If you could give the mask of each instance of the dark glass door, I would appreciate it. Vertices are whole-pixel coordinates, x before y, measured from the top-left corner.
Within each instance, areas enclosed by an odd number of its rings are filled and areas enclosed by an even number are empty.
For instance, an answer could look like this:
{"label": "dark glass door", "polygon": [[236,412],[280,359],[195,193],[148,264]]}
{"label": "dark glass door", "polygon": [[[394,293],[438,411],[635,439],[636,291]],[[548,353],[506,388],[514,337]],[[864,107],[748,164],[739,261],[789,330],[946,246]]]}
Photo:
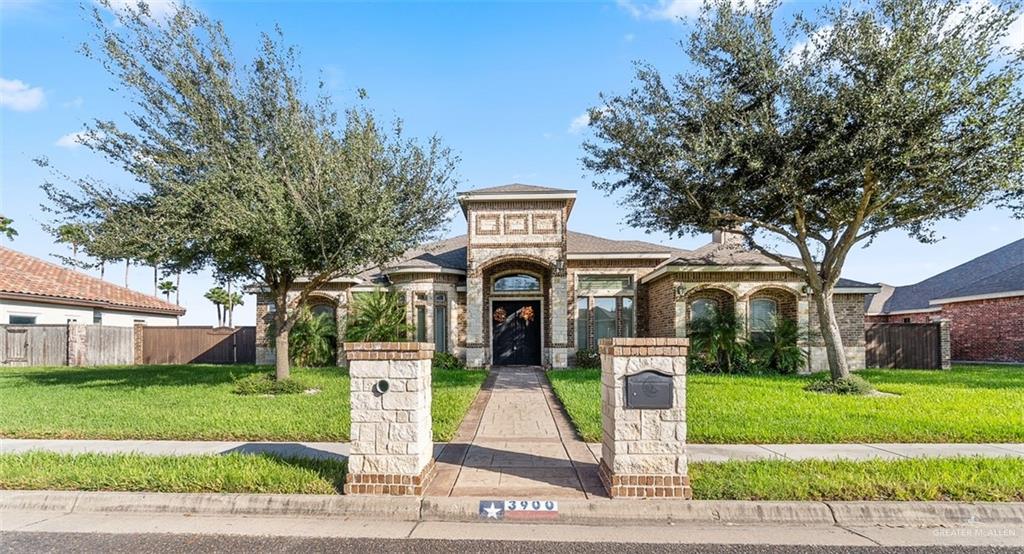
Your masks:
{"label": "dark glass door", "polygon": [[541,313],[539,301],[527,301],[497,300],[492,303],[492,325],[493,359],[494,365],[541,365]]}

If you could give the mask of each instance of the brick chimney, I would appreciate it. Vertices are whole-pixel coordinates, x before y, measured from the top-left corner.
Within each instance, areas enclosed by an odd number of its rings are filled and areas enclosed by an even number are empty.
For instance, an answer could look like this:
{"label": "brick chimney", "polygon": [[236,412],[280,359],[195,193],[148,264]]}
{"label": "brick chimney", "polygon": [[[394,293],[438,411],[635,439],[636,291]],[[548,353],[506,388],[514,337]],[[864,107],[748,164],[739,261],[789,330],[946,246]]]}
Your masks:
{"label": "brick chimney", "polygon": [[741,243],[743,239],[742,235],[734,231],[726,229],[718,229],[712,232],[712,243],[719,244],[737,244]]}

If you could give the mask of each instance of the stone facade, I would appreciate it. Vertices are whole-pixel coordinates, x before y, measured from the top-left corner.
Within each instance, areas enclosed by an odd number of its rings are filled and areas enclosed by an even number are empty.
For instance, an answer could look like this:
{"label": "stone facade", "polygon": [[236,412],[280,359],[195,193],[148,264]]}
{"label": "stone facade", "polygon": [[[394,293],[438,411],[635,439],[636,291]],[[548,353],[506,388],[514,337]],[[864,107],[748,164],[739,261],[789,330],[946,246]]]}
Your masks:
{"label": "stone facade", "polygon": [[[680,262],[682,251],[639,241],[616,241],[568,231],[568,222],[575,200],[575,191],[516,185],[463,193],[458,197],[468,225],[468,234],[418,249],[386,270],[372,270],[351,278],[332,282],[308,300],[333,305],[341,333],[353,303],[353,294],[382,287],[401,294],[407,308],[407,322],[416,329],[410,338],[433,343],[465,361],[470,368],[494,364],[494,302],[520,301],[540,304],[540,363],[550,368],[573,365],[577,349],[595,349],[600,322],[601,336],[686,337],[692,302],[707,299],[720,309],[734,311],[749,332],[751,303],[761,299],[772,300],[780,317],[794,319],[813,333],[816,317],[799,277],[776,265],[751,261],[750,252],[729,250],[736,261],[708,263],[699,255]],[[864,367],[863,294],[836,295],[845,346],[855,368]],[[269,296],[262,292],[257,295],[257,363],[273,364],[273,347],[265,333],[272,316]],[[537,289],[496,290],[497,280],[512,275],[530,276],[539,282]],[[808,370],[825,368],[824,348],[813,340],[806,344],[811,360]],[[712,243],[694,252],[715,248],[734,249],[737,243],[729,233],[717,233]],[[442,326],[434,323],[439,313],[447,319]],[[339,363],[344,362],[344,351],[339,347]],[[446,337],[435,336],[443,328]]]}
{"label": "stone facade", "polygon": [[[617,338],[601,340],[601,378],[602,452],[599,473],[610,497],[654,497],[691,498],[686,451],[686,357],[688,341],[682,338]],[[633,409],[626,406],[626,377],[648,371],[655,371],[670,378],[672,389],[671,407],[660,409]]]}
{"label": "stone facade", "polygon": [[[345,488],[345,494],[420,495],[430,479],[433,448],[431,424],[431,360],[434,346],[429,343],[404,342],[400,343],[345,343],[344,348],[349,364],[351,399],[351,440]],[[387,384],[387,391],[380,386],[382,382]]]}

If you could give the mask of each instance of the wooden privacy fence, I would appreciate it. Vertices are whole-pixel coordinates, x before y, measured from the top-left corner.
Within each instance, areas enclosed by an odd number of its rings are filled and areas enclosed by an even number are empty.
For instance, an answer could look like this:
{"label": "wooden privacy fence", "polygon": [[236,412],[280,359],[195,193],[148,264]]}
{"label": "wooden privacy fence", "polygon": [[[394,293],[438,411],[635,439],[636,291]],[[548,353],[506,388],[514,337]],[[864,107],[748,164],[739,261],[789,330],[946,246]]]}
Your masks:
{"label": "wooden privacy fence", "polygon": [[124,365],[133,363],[133,329],[129,327],[119,327],[71,323],[62,325],[0,325],[0,366],[61,366]]}
{"label": "wooden privacy fence", "polygon": [[865,328],[866,350],[866,367],[922,369],[948,369],[950,365],[950,343],[948,321],[940,321],[929,323],[881,323],[867,324]]}
{"label": "wooden privacy fence", "polygon": [[136,326],[136,332],[142,331],[141,353],[137,353],[137,363],[150,364],[171,364],[208,363],[212,364],[255,363],[255,327],[217,328],[194,326],[160,327],[150,327]]}

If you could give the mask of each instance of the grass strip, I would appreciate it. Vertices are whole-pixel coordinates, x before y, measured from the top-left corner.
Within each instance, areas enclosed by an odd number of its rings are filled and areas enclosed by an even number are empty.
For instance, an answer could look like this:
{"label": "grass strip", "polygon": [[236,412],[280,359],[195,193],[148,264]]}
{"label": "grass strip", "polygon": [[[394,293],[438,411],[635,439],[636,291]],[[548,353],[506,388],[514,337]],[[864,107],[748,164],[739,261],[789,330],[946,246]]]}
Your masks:
{"label": "grass strip", "polygon": [[896,460],[847,461],[815,460],[789,461],[774,460],[716,463],[695,463],[690,465],[690,476],[695,498],[707,500],[747,500],[854,501],[863,500],[890,501],[1024,501],[1024,460],[1015,458],[956,457]]}
{"label": "grass strip", "polygon": [[270,493],[339,494],[343,486],[347,462],[337,460],[290,459],[263,454],[254,455],[238,454],[195,456],[151,456],[136,454],[63,454],[44,452],[0,455],[0,489],[25,490],[142,491],[188,493],[208,492],[229,493]]}

